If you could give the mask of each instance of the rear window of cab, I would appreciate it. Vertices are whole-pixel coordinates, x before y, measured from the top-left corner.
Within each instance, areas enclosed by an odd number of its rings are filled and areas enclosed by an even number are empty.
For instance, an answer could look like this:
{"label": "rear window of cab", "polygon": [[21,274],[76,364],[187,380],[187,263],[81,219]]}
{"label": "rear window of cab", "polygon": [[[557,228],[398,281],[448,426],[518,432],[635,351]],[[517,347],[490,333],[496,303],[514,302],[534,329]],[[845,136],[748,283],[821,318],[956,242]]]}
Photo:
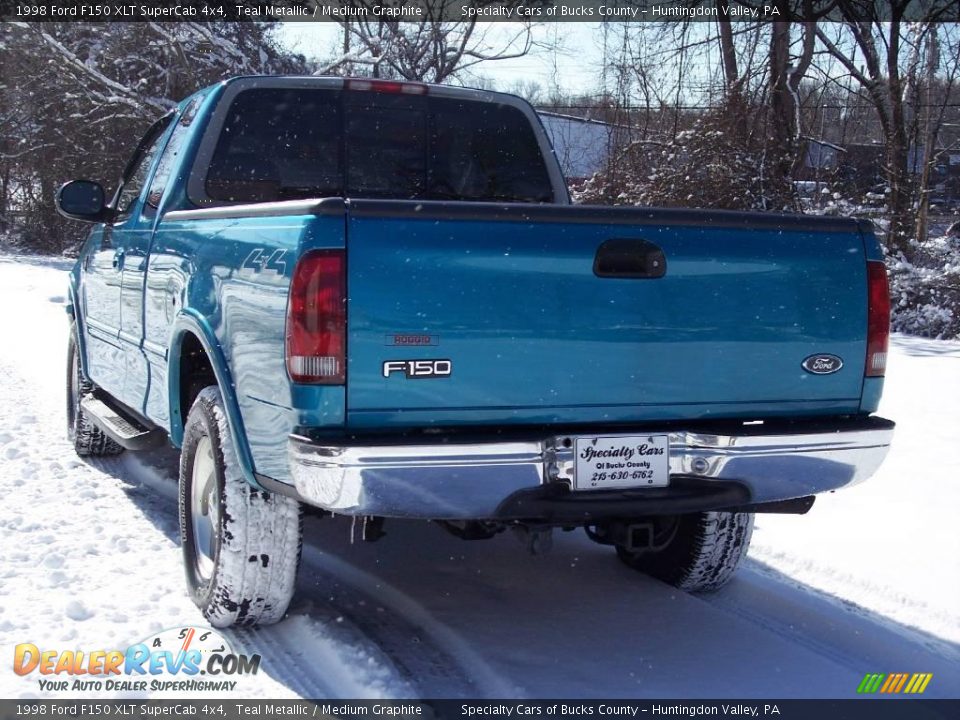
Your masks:
{"label": "rear window of cab", "polygon": [[329,89],[263,88],[239,91],[227,111],[202,186],[209,200],[224,202],[265,202],[335,196],[375,198],[545,203],[553,201],[553,189],[538,141],[526,115],[518,108],[506,104],[424,95],[392,94]]}

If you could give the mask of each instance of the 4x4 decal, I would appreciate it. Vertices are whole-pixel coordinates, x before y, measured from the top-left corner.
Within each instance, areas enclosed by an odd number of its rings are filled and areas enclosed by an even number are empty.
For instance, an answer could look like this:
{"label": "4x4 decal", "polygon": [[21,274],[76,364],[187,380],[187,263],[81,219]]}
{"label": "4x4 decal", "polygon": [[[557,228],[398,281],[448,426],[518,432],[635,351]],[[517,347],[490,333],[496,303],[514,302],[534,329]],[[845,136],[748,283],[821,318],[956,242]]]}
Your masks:
{"label": "4x4 decal", "polygon": [[269,249],[259,248],[254,248],[248,255],[241,265],[241,270],[249,270],[256,274],[268,270],[274,271],[281,276],[285,273],[287,263],[285,259],[288,251],[284,249],[278,249],[267,255]]}

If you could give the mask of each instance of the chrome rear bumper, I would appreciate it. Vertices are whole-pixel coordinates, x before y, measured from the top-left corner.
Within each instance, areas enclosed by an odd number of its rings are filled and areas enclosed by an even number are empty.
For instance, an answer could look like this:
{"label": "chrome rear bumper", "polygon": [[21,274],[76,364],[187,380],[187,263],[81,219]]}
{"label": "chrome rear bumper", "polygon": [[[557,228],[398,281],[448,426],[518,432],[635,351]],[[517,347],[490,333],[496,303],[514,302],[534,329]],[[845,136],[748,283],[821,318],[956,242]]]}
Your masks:
{"label": "chrome rear bumper", "polygon": [[[673,506],[681,512],[768,503],[809,496],[861,482],[871,476],[883,461],[892,438],[894,423],[873,416],[825,428],[766,430],[764,426],[738,425],[738,434],[715,434],[679,431],[669,431],[670,488],[607,492],[567,492],[574,465],[572,441],[583,434],[550,436],[542,439],[480,443],[391,444],[334,446],[294,434],[289,441],[291,471],[298,494],[309,503],[340,514],[433,519],[496,519],[516,516],[516,497],[565,497],[568,505],[604,498],[602,514],[628,516],[649,510],[648,514],[665,514]],[[596,433],[605,436],[646,434],[654,431],[646,429],[630,433]],[[537,515],[537,502],[525,502],[526,512]]]}

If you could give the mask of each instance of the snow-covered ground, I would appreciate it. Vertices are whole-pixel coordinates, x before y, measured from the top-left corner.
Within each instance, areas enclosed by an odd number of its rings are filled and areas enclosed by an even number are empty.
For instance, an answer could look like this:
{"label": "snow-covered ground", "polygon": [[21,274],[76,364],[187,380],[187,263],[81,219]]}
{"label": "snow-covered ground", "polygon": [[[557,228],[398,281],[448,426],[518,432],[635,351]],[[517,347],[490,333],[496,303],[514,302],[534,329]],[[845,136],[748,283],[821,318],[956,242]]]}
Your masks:
{"label": "snow-covered ground", "polygon": [[[465,543],[423,523],[387,523],[387,537],[377,544],[349,543],[349,520],[308,518],[299,588],[288,619],[271,628],[226,633],[235,647],[264,656],[260,674],[238,682],[237,697],[614,697],[851,697],[866,672],[933,672],[926,696],[960,698],[960,454],[960,344],[895,336],[881,413],[899,422],[895,445],[880,474],[864,485],[820,498],[807,516],[759,516],[749,562],[727,589],[710,596],[690,596],[624,568],[608,549],[592,544],[580,532],[558,535],[551,555],[531,557],[508,535],[486,542]],[[15,644],[27,642],[57,650],[124,647],[164,628],[203,624],[186,595],[177,543],[175,453],[166,451],[87,463],[76,458],[64,436],[65,261],[0,255],[0,494],[0,697],[40,697],[35,673],[23,679],[10,670]]]}

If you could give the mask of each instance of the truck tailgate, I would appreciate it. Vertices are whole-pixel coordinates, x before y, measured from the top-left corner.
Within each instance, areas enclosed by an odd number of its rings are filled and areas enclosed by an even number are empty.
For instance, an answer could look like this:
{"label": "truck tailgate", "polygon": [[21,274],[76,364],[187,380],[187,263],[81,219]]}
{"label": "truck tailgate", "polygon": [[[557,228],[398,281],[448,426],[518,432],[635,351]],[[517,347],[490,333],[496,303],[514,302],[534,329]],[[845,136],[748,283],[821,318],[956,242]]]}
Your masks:
{"label": "truck tailgate", "polygon": [[[347,203],[348,327],[347,422],[351,427],[410,427],[459,425],[613,423],[716,417],[755,417],[856,412],[859,408],[866,348],[866,266],[863,240],[854,221],[717,212],[360,200]],[[409,379],[404,372],[384,373],[384,361],[450,360],[450,376]],[[814,374],[801,367],[804,360],[820,353],[842,358],[843,368],[828,374]],[[655,271],[658,249],[666,270]],[[647,252],[647,267],[636,258]]]}

